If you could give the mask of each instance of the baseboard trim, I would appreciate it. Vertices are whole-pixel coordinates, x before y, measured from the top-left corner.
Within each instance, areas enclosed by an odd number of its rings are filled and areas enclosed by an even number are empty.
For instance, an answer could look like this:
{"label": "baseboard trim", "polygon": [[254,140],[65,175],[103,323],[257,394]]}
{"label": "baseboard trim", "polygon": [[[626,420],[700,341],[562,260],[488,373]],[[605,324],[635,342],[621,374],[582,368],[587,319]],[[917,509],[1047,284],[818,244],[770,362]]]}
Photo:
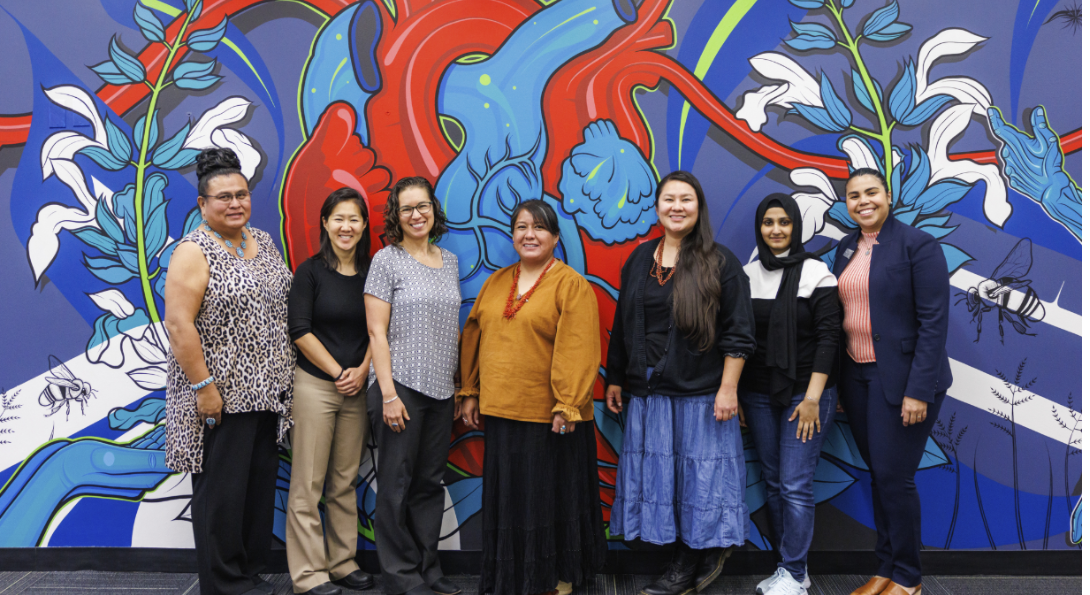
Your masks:
{"label": "baseboard trim", "polygon": [[[191,573],[196,571],[195,551],[187,549],[83,547],[44,547],[40,548],[0,548],[0,571],[90,571]],[[1056,551],[926,550],[921,553],[925,575],[1081,576],[1081,550]],[[865,551],[818,551],[809,553],[810,574],[871,574],[876,562],[873,553]],[[610,574],[654,574],[664,567],[670,555],[668,551],[632,551],[610,550],[602,572]],[[729,558],[722,572],[737,575],[771,574],[777,559],[771,551],[738,550]],[[449,574],[475,574],[479,571],[480,551],[440,551],[442,568]],[[273,550],[269,571],[275,573],[287,572],[286,555],[283,549]],[[358,555],[361,566],[372,573],[378,570],[377,555],[372,549]]]}

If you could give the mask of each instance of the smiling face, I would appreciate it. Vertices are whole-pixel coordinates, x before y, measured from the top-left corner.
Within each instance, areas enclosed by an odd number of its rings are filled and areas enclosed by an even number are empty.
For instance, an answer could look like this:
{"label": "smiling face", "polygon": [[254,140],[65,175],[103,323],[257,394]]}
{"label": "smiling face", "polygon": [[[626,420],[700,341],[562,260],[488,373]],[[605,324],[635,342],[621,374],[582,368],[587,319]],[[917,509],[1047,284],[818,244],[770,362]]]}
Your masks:
{"label": "smiling face", "polygon": [[348,254],[352,253],[363,236],[366,229],[366,223],[356,202],[352,200],[344,200],[335,205],[328,218],[323,220],[323,226],[329,238],[331,244],[336,251]]}
{"label": "smiling face", "polygon": [[656,203],[656,207],[659,223],[667,234],[676,237],[684,237],[696,227],[699,217],[699,203],[695,189],[690,184],[677,180],[671,180],[664,185]]}
{"label": "smiling face", "polygon": [[552,234],[543,223],[535,223],[533,216],[528,210],[522,209],[519,213],[512,231],[513,245],[521,260],[526,265],[537,265],[548,261],[552,256],[559,239],[559,237]]}
{"label": "smiling face", "polygon": [[890,196],[885,190],[880,179],[872,175],[861,175],[848,181],[846,189],[846,204],[849,215],[861,228],[864,233],[873,233],[879,231],[888,216],[890,208]]}
{"label": "smiling face", "polygon": [[[426,189],[418,186],[403,189],[399,195],[399,222],[405,239],[427,240],[434,224],[434,214],[432,202]],[[427,212],[421,213],[421,204]]]}
{"label": "smiling face", "polygon": [[250,218],[251,210],[251,202],[247,181],[241,174],[226,174],[213,177],[207,182],[206,195],[199,198],[199,204],[202,215],[212,228],[223,233],[229,233],[243,229]]}
{"label": "smiling face", "polygon": [[774,253],[778,254],[790,248],[793,229],[793,223],[783,208],[779,207],[773,207],[766,210],[761,225],[761,236],[764,241]]}

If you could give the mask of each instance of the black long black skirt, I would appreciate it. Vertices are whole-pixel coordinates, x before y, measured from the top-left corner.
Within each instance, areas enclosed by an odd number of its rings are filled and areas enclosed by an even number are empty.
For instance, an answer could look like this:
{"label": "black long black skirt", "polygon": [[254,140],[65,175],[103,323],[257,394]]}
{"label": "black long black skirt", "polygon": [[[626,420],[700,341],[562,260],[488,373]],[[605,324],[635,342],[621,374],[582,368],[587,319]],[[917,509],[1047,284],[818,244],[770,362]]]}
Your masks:
{"label": "black long black skirt", "polygon": [[483,547],[479,593],[498,595],[529,595],[554,590],[561,579],[576,585],[592,579],[605,562],[606,546],[598,486],[596,444],[593,421],[577,423],[572,433],[562,435],[551,432],[551,424],[516,421],[498,417],[484,416],[485,451],[484,456],[482,517]]}

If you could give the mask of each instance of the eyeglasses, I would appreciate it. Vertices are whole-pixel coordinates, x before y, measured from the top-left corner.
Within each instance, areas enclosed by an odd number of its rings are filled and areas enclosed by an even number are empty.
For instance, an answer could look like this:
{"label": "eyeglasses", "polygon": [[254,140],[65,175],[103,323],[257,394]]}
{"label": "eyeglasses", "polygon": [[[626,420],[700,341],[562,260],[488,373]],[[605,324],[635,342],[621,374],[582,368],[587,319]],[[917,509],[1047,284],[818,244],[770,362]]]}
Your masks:
{"label": "eyeglasses", "polygon": [[430,200],[429,201],[421,203],[415,206],[402,206],[396,210],[401,218],[408,218],[412,216],[414,210],[419,212],[422,215],[426,215],[432,211],[432,204]]}
{"label": "eyeglasses", "polygon": [[226,205],[236,199],[240,202],[245,202],[249,201],[251,197],[251,193],[248,191],[241,191],[235,194],[225,193],[214,196],[204,196],[204,198],[214,200]]}

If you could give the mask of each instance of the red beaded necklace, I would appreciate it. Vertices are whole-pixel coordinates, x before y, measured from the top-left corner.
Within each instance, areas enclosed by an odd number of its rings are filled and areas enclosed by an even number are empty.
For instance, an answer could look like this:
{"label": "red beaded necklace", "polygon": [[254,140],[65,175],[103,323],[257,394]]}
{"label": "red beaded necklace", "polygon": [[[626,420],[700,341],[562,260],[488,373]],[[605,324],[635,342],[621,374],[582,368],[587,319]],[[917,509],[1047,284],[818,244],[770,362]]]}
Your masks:
{"label": "red beaded necklace", "polygon": [[533,285],[526,293],[516,298],[516,294],[521,271],[521,262],[516,266],[513,283],[507,300],[503,317],[509,320],[513,318],[534,292],[546,274],[557,260],[554,257],[545,268]]}
{"label": "red beaded necklace", "polygon": [[657,248],[654,257],[654,264],[652,268],[651,275],[655,277],[660,286],[664,286],[672,277],[677,268],[675,262],[675,266],[670,268],[669,273],[663,278],[663,268],[661,264],[665,240],[664,238]]}

